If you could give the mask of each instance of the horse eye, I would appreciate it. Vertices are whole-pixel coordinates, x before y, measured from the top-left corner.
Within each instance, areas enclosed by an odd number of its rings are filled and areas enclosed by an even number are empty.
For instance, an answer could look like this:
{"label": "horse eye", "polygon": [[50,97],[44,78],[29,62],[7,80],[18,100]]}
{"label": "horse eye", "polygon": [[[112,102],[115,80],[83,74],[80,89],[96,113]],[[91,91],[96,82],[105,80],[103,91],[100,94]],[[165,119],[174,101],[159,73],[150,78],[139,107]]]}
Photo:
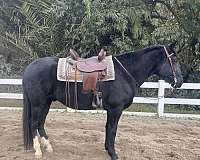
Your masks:
{"label": "horse eye", "polygon": [[173,57],[172,60],[173,62],[177,62],[177,57]]}

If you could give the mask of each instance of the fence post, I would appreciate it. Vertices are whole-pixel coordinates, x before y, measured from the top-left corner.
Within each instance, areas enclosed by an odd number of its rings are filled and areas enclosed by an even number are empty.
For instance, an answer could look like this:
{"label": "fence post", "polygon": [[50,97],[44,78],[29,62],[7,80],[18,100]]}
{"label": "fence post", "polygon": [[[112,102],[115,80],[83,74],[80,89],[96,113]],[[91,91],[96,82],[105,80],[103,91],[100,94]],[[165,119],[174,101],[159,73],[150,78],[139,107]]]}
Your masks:
{"label": "fence post", "polygon": [[157,109],[158,117],[162,117],[164,114],[164,100],[165,86],[165,81],[163,80],[159,80],[158,84],[159,82],[158,95],[158,107],[157,105],[158,108]]}

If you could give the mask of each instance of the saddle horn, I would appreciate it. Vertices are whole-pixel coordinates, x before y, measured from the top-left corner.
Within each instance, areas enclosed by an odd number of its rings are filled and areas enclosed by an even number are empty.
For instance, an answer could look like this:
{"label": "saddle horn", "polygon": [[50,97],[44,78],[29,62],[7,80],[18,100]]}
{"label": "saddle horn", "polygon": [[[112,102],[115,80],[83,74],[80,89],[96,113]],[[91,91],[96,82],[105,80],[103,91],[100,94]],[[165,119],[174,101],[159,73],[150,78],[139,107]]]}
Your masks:
{"label": "saddle horn", "polygon": [[80,57],[76,51],[74,49],[70,48],[69,52],[70,50],[70,56],[73,58],[71,59],[78,60]]}
{"label": "saddle horn", "polygon": [[98,55],[98,61],[101,62],[106,56],[106,50],[105,52],[103,48],[102,48]]}

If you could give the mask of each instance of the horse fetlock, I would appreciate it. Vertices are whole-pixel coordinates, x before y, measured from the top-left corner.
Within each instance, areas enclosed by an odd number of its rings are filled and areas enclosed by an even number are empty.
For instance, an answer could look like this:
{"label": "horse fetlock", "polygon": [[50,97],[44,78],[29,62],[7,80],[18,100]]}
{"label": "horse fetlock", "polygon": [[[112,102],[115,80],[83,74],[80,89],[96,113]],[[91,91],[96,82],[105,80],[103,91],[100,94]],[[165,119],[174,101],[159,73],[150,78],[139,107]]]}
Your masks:
{"label": "horse fetlock", "polygon": [[42,152],[40,146],[39,140],[38,136],[34,136],[36,137],[33,139],[33,147],[35,151],[35,158],[38,159],[42,158]]}

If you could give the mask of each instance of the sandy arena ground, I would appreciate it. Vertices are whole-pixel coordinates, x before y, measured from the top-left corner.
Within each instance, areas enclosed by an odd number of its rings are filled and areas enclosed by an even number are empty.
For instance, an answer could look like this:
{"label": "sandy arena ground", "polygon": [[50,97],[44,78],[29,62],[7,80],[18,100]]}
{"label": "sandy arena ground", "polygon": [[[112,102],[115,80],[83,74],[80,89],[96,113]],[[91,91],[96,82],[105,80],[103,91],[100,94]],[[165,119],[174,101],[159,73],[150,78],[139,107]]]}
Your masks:
{"label": "sandy arena ground", "polygon": [[[140,117],[123,116],[120,121],[116,141],[116,149],[121,160],[200,160],[200,121],[198,120],[163,119]],[[111,160],[104,149],[104,132],[106,116],[104,115],[72,113],[61,113],[55,112],[53,113],[49,113],[46,125],[46,128],[54,149],[54,153],[50,154],[44,153],[43,160]],[[34,159],[34,151],[24,152],[22,139],[21,112],[5,111],[0,111],[0,160],[30,160]]]}

